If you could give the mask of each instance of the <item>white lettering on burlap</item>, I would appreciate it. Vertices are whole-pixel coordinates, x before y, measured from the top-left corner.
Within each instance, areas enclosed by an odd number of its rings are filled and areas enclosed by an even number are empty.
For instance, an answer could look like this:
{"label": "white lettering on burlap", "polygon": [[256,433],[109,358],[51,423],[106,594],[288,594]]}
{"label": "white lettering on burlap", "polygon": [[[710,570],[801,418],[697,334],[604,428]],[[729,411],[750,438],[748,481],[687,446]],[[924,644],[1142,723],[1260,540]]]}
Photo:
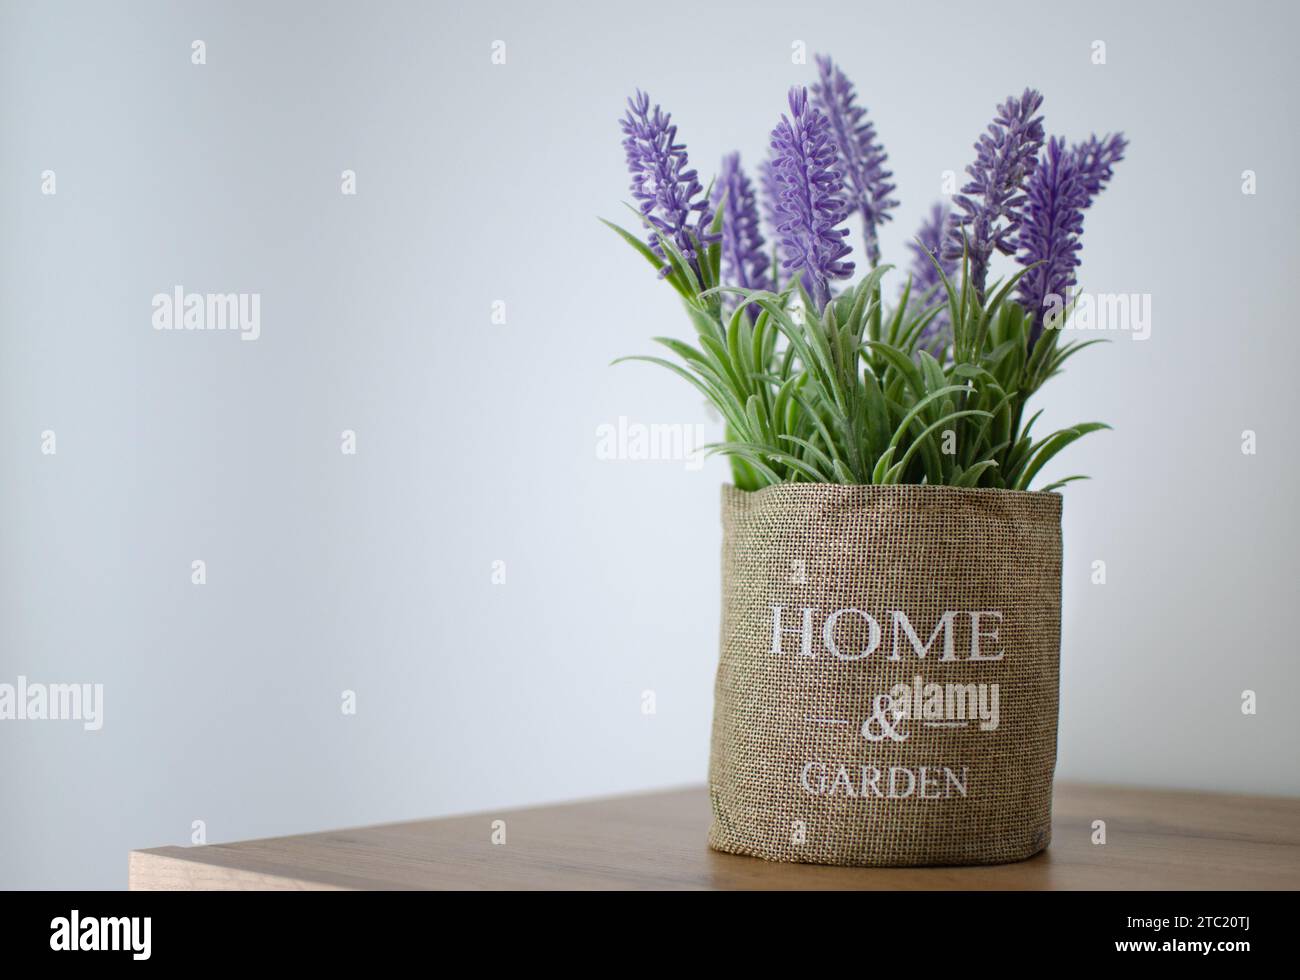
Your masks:
{"label": "white lettering on burlap", "polygon": [[[863,659],[869,656],[879,645],[882,633],[881,628],[876,620],[868,614],[860,610],[851,608],[838,610],[827,617],[823,631],[823,638],[826,649],[834,656],[839,659],[849,661]],[[868,626],[869,641],[866,648],[857,654],[842,654],[834,640],[834,628],[838,618],[847,613],[854,613],[863,617]]]}
{"label": "white lettering on burlap", "polygon": [[945,800],[954,796],[967,797],[968,767],[962,766],[959,773],[947,765],[923,765],[915,768],[895,765],[884,769],[871,765],[861,765],[859,782],[855,784],[846,765],[833,766],[821,761],[809,761],[801,768],[799,783],[806,794],[813,796],[889,799],[899,800],[911,797],[926,800]]}
{"label": "white lettering on burlap", "polygon": [[796,628],[786,629],[781,626],[781,609],[780,605],[773,605],[772,654],[779,654],[783,653],[781,634],[786,633],[802,633],[801,654],[806,657],[815,657],[811,649],[812,633],[811,620],[813,609],[807,607],[803,611],[803,620],[802,629]]}
{"label": "white lettering on burlap", "polygon": [[971,645],[969,659],[973,661],[993,661],[1000,660],[1005,652],[1000,650],[996,655],[987,656],[980,654],[980,639],[998,640],[998,630],[994,629],[991,633],[982,633],[980,627],[980,616],[987,616],[994,617],[1000,623],[1002,619],[1002,612],[994,610],[989,611],[973,611],[969,614],[971,618]]}
{"label": "white lettering on burlap", "polygon": [[[971,637],[967,659],[971,661],[996,661],[1004,658],[1004,649],[992,654],[982,652],[982,641],[999,641],[999,626],[989,629],[981,622],[984,617],[1001,623],[1003,616],[998,610],[979,610],[964,612],[949,610],[943,612],[924,643],[907,614],[901,610],[890,610],[889,614],[893,635],[889,661],[901,661],[900,638],[906,638],[918,660],[925,660],[942,632],[943,644],[939,662],[953,662],[959,659],[955,653],[954,622],[957,615],[968,615],[971,622]],[[843,608],[831,612],[824,621],[822,631],[823,647],[833,656],[840,660],[853,661],[865,659],[880,646],[883,631],[879,621],[868,612],[855,608]],[[812,658],[817,656],[812,645],[814,607],[803,607],[801,626],[783,626],[782,621],[783,606],[772,604],[772,635],[771,654],[783,654],[783,634],[794,634],[800,636],[800,655]],[[840,618],[846,615],[858,616],[868,627],[866,648],[854,653],[843,652],[836,641],[835,630]]]}
{"label": "white lettering on burlap", "polygon": [[[824,763],[810,762],[803,767],[800,779],[802,787],[811,795],[820,795],[825,792],[826,780],[826,767]],[[809,782],[809,773],[815,769],[820,770],[818,782],[816,790]]]}
{"label": "white lettering on burlap", "polygon": [[900,628],[909,640],[919,659],[924,659],[942,628],[944,634],[943,654],[940,659],[945,662],[955,660],[952,626],[957,611],[947,611],[943,613],[926,643],[922,646],[919,638],[905,612],[895,609],[892,613],[893,625],[893,650],[889,659],[896,662],[901,659],[899,651],[899,638]]}

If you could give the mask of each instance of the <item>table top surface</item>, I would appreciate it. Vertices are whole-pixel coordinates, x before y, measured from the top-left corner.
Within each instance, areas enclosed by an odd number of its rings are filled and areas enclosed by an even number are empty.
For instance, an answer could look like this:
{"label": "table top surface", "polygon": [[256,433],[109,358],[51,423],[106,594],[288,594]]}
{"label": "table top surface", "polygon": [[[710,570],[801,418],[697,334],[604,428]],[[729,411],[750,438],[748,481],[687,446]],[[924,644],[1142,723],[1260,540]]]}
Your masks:
{"label": "table top surface", "polygon": [[[133,851],[129,859],[131,889],[864,889],[868,890],[1011,889],[1300,889],[1300,800],[1058,783],[1054,799],[1053,842],[1046,851],[1024,862],[994,866],[867,869],[781,863],[713,852],[704,844],[710,813],[706,788],[698,787],[532,808],[233,843]],[[1105,821],[1105,844],[1094,843],[1094,821]],[[496,821],[504,821],[504,843],[493,843]]]}

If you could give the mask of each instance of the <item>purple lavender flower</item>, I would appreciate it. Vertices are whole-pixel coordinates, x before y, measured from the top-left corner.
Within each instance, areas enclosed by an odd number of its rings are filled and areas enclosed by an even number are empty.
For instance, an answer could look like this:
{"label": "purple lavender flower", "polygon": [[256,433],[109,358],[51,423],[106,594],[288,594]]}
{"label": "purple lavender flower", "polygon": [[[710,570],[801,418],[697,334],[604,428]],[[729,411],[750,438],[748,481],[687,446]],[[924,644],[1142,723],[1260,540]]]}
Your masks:
{"label": "purple lavender flower", "polygon": [[820,314],[830,299],[830,280],[850,277],[854,263],[841,261],[852,251],[844,241],[849,230],[837,227],[848,216],[841,174],[835,167],[838,152],[827,117],[809,103],[807,89],[794,86],[789,93],[790,116],[783,116],[772,133],[772,174],[780,190],[776,208],[782,247],[786,257],[782,267],[792,273],[803,272],[802,282]]}
{"label": "purple lavender flower", "polygon": [[1075,284],[1084,212],[1090,199],[1086,172],[1080,168],[1080,155],[1066,150],[1064,140],[1053,136],[1029,179],[1023,221],[1018,238],[1021,264],[1043,263],[1029,270],[1018,282],[1017,300],[1034,318],[1029,337],[1030,348],[1042,333],[1045,308],[1053,296],[1058,304],[1069,303],[1068,292]]}
{"label": "purple lavender flower", "polygon": [[[697,248],[719,240],[706,232],[713,217],[695,170],[689,169],[685,144],[676,143],[676,127],[657,104],[651,111],[649,96],[638,90],[634,98],[628,98],[628,111],[621,123],[628,166],[632,176],[631,190],[643,219],[652,230],[648,243],[655,253],[664,258],[660,238],[665,235],[680,251],[702,282]],[[665,266],[660,275],[668,275],[669,267]],[[693,214],[696,218],[694,226],[689,222]]]}
{"label": "purple lavender flower", "polygon": [[[760,189],[759,198],[763,219],[774,240],[780,238],[778,228],[781,221],[778,206],[780,201],[781,187],[776,178],[771,159],[763,159],[758,166],[758,181]],[[782,289],[788,277],[783,275],[780,263],[776,263],[776,267],[773,273],[773,289]]]}
{"label": "purple lavender flower", "polygon": [[[725,281],[730,285],[745,289],[765,290],[770,288],[768,259],[764,252],[764,240],[761,232],[756,199],[751,181],[742,168],[739,153],[733,153],[723,158],[721,173],[714,186],[711,206],[716,209],[721,203],[724,211],[721,239],[721,248]],[[755,307],[750,313],[756,318],[759,311]]]}
{"label": "purple lavender flower", "polygon": [[[947,299],[939,271],[935,264],[936,259],[951,282],[957,266],[956,260],[944,257],[942,250],[946,228],[951,210],[943,203],[936,203],[932,208],[930,215],[921,225],[916,237],[919,241],[908,242],[908,247],[913,253],[910,302],[918,307]],[[918,339],[918,346],[932,352],[948,343],[949,321],[947,309],[941,309],[926,326]]]}
{"label": "purple lavender flower", "polygon": [[1021,191],[1024,179],[1032,168],[1044,136],[1041,116],[1035,115],[1044,100],[1037,91],[1026,89],[1020,98],[1011,97],[999,107],[994,121],[976,143],[977,159],[966,169],[970,179],[953,201],[965,213],[953,215],[945,255],[959,261],[963,250],[963,229],[966,234],[972,281],[977,296],[983,301],[990,259],[995,249],[1006,255],[1014,253],[1021,206],[1025,200]]}
{"label": "purple lavender flower", "polygon": [[867,110],[855,104],[854,86],[828,56],[817,56],[821,81],[812,88],[815,105],[828,118],[838,149],[838,164],[848,183],[846,196],[851,206],[862,212],[866,255],[873,269],[880,261],[877,227],[893,217],[887,212],[899,203],[890,196],[896,185],[887,182],[893,173],[884,169],[887,156],[877,138],[873,122],[866,120]]}
{"label": "purple lavender flower", "polygon": [[760,199],[764,219],[772,231],[776,230],[780,217],[777,209],[779,204],[781,188],[775,177],[772,160],[764,159],[758,164],[758,178],[761,192]]}
{"label": "purple lavender flower", "polygon": [[932,208],[930,215],[922,224],[916,236],[919,241],[908,242],[908,246],[913,254],[912,270],[912,294],[919,297],[931,289],[941,286],[942,280],[932,258],[937,259],[945,275],[951,277],[957,266],[957,260],[941,254],[946,226],[950,215],[950,208],[941,203],[935,203]]}
{"label": "purple lavender flower", "polygon": [[1075,144],[1071,151],[1076,159],[1081,178],[1086,188],[1088,197],[1087,206],[1111,178],[1113,165],[1122,159],[1127,143],[1121,132],[1100,139],[1094,134],[1084,143]]}

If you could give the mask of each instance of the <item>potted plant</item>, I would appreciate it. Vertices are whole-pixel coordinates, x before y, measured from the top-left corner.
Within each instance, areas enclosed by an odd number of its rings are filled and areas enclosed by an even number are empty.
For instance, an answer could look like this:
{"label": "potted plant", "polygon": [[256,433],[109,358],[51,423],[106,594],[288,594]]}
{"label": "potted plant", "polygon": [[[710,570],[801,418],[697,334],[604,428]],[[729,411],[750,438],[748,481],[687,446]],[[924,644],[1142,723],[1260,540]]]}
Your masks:
{"label": "potted plant", "polygon": [[[1120,134],[1075,143],[1045,136],[1037,91],[1008,98],[978,141],[968,180],[949,206],[937,205],[916,237],[911,273],[893,298],[886,298],[877,231],[896,205],[885,154],[846,76],[826,57],[813,87],[792,89],[754,187],[734,153],[706,191],[669,116],[638,91],[622,121],[634,207],[648,237],[611,225],[680,295],[695,332],[695,342],[656,338],[677,360],[648,356],[698,388],[725,419],[725,438],[709,448],[730,458],[735,485],[723,487],[722,625],[710,762],[711,847],[776,860],[858,865],[993,863],[1027,858],[1048,844],[1058,713],[1062,486],[1079,476],[1032,488],[1041,470],[1064,446],[1105,425],[1089,422],[1036,438],[1025,404],[1088,340],[1065,341],[1084,215],[1126,147]],[[854,284],[847,226],[860,219],[866,271]],[[989,281],[997,253],[1015,257],[1019,269]]]}

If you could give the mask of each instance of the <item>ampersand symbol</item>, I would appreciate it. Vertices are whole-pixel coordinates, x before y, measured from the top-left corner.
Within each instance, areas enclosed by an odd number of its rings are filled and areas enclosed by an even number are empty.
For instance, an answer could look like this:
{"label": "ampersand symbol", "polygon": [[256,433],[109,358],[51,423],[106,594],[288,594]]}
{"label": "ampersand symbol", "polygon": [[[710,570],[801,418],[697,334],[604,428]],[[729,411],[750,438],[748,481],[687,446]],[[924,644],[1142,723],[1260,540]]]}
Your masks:
{"label": "ampersand symbol", "polygon": [[881,742],[887,738],[897,742],[905,741],[909,736],[896,730],[895,724],[903,718],[906,713],[901,706],[896,705],[894,699],[888,694],[879,694],[873,700],[872,715],[862,722],[861,733],[868,742]]}

